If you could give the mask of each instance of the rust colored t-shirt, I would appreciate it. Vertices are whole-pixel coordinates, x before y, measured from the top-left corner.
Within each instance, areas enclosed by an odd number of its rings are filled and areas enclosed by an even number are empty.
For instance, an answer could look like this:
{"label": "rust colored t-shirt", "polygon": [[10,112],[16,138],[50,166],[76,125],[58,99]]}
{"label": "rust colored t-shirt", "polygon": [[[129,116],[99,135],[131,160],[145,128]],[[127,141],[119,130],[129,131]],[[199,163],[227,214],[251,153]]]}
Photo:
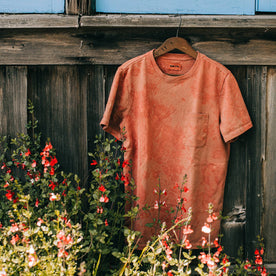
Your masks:
{"label": "rust colored t-shirt", "polygon": [[[141,232],[143,237],[138,247],[142,248],[154,233],[154,229],[146,227],[146,223],[151,223],[157,211],[153,207],[158,199],[154,192],[159,182],[162,190],[166,189],[167,195],[162,195],[162,199],[167,203],[161,208],[160,217],[161,221],[166,221],[169,226],[175,215],[165,211],[165,206],[175,208],[179,195],[179,190],[174,188],[176,183],[181,184],[184,175],[188,175],[186,186],[189,190],[185,195],[186,200],[185,209],[192,207],[192,219],[191,226],[194,232],[188,237],[194,249],[201,244],[202,236],[201,229],[209,215],[206,211],[210,202],[214,205],[214,211],[217,215],[222,210],[225,181],[230,150],[230,141],[252,127],[251,121],[237,83],[231,72],[226,67],[202,54],[198,53],[196,60],[185,54],[168,53],[155,59],[152,50],[122,64],[118,69],[114,78],[105,112],[101,122],[102,128],[120,140],[121,130],[125,127],[126,137],[124,144],[126,148],[124,160],[132,160],[132,176],[135,181],[139,207],[150,206],[150,211],[141,211],[140,217],[135,223],[135,229]],[[220,224],[217,220],[212,227],[212,239],[218,235]]]}

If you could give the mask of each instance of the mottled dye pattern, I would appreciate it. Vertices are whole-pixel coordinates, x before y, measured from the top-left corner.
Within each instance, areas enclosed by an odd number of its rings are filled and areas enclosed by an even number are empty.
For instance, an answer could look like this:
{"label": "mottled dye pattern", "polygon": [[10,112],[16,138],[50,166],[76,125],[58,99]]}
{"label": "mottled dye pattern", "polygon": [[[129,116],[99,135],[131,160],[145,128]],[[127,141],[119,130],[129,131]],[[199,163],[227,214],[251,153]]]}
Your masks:
{"label": "mottled dye pattern", "polygon": [[[168,53],[154,60],[153,50],[128,61],[119,67],[115,76],[106,108],[101,124],[104,130],[110,133],[119,139],[122,127],[126,128],[125,159],[133,161],[132,175],[136,183],[136,193],[139,198],[138,204],[141,208],[147,204],[153,206],[157,198],[153,191],[157,186],[159,179],[162,189],[167,188],[166,204],[170,207],[176,207],[178,192],[174,187],[175,183],[181,184],[184,174],[188,176],[187,186],[190,190],[185,196],[187,200],[186,207],[192,207],[193,212],[192,227],[194,231],[189,238],[194,248],[201,244],[201,229],[208,215],[206,211],[210,202],[214,203],[214,210],[217,215],[223,206],[224,187],[230,150],[230,141],[252,127],[252,124],[235,78],[227,68],[200,53],[195,60],[184,54]],[[143,236],[140,242],[140,249],[153,233],[145,224],[152,222],[152,217],[142,211],[140,219],[135,222],[135,229],[141,232]],[[162,217],[169,226],[174,215],[162,212]],[[213,238],[219,234],[219,221],[216,221],[212,232]]]}

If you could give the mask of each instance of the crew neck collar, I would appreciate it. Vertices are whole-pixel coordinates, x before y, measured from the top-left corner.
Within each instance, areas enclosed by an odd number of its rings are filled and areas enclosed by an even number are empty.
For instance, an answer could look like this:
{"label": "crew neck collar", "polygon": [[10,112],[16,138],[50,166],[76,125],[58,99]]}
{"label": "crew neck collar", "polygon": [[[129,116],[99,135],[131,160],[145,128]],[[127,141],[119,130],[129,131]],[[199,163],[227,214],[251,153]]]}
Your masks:
{"label": "crew neck collar", "polygon": [[[184,79],[192,76],[198,66],[199,62],[201,58],[201,53],[199,52],[197,52],[198,54],[195,61],[191,67],[186,73],[179,75],[172,75],[164,73],[160,68],[157,63],[154,57],[153,53],[155,49],[153,49],[147,53],[154,69],[159,76],[168,80],[175,80]],[[166,53],[163,58],[172,59],[176,59],[182,61],[191,59],[193,58],[186,54],[170,53]]]}

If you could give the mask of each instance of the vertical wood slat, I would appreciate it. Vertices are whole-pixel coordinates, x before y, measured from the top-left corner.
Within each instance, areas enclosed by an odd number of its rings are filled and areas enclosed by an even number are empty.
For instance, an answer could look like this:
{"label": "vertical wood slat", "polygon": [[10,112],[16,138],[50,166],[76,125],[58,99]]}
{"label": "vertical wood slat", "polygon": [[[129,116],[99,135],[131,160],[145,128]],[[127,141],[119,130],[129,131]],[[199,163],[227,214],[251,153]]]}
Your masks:
{"label": "vertical wood slat", "polygon": [[250,134],[248,138],[247,149],[247,174],[246,209],[246,219],[245,242],[245,248],[249,255],[249,257],[253,257],[255,249],[259,246],[258,237],[261,233],[262,201],[262,187],[263,183],[262,170],[262,162],[264,138],[262,131],[262,126],[266,123],[262,114],[264,113],[263,106],[263,100],[265,99],[266,89],[266,67],[258,66],[248,66],[247,71],[247,87],[246,100],[248,109],[253,123],[253,127],[250,131]]}
{"label": "vertical wood slat", "polygon": [[87,113],[88,123],[87,127],[88,131],[88,151],[93,152],[95,148],[94,145],[94,140],[96,135],[103,134],[103,130],[100,126],[100,121],[103,115],[105,107],[105,82],[104,67],[101,65],[98,65],[91,67],[89,75],[88,93],[87,100]]}
{"label": "vertical wood slat", "polygon": [[72,172],[78,174],[83,182],[87,179],[88,169],[87,164],[88,162],[87,155],[87,82],[89,69],[85,66],[54,66],[50,67],[41,66],[37,67],[29,67],[28,78],[28,96],[32,101],[35,107],[35,114],[39,122],[39,128],[42,133],[42,142],[50,138],[54,147],[56,148],[57,156],[62,169],[68,172]]}
{"label": "vertical wood slat", "polygon": [[1,66],[0,69],[0,118],[1,116],[0,125],[0,135],[11,135],[13,138],[19,132],[26,133],[27,115],[27,66]]}
{"label": "vertical wood slat", "polygon": [[275,130],[276,122],[276,67],[272,67],[268,69],[267,102],[267,135],[266,154],[264,170],[264,214],[263,218],[264,224],[264,233],[266,253],[266,262],[275,262],[276,258],[276,229],[275,225],[276,219],[276,200],[275,202],[276,194],[276,187],[275,183],[276,177],[276,171],[275,167],[276,161],[276,128]]}
{"label": "vertical wood slat", "polygon": [[[227,175],[225,187],[223,215],[229,217],[224,221],[222,223],[222,232],[223,236],[222,240],[226,253],[230,256],[237,256],[238,251],[241,246],[245,246],[244,242],[246,213],[245,206],[246,208],[246,188],[247,172],[246,168],[247,160],[247,139],[249,132],[244,133],[237,141],[231,144],[231,150]],[[247,66],[230,66],[229,68],[235,77],[238,83],[244,98],[247,90]]]}
{"label": "vertical wood slat", "polygon": [[97,0],[65,0],[65,10],[66,14],[70,14],[72,15],[77,14],[86,15],[90,15],[95,12],[95,1]]}

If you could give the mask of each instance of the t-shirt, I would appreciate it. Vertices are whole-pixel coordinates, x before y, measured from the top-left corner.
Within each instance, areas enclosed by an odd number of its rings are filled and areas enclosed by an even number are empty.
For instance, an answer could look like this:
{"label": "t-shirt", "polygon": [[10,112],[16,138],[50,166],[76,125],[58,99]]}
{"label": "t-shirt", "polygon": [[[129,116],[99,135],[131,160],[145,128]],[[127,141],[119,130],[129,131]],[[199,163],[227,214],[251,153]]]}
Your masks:
{"label": "t-shirt", "polygon": [[[135,181],[136,188],[134,192],[138,199],[138,203],[141,210],[139,217],[134,224],[134,229],[141,232],[142,236],[138,248],[142,248],[155,232],[155,227],[150,228],[146,226],[155,220],[166,221],[168,227],[172,225],[177,212],[170,212],[171,208],[175,209],[179,200],[179,188],[185,175],[188,175],[184,188],[189,191],[182,194],[184,204],[178,214],[192,207],[192,216],[191,227],[194,232],[189,235],[189,240],[194,249],[201,245],[203,234],[201,230],[208,216],[208,204],[212,202],[216,216],[222,209],[223,205],[224,189],[230,150],[230,141],[252,127],[251,121],[236,80],[230,71],[222,65],[199,52],[195,60],[186,54],[168,53],[155,59],[152,50],[124,63],[118,68],[114,78],[104,115],[101,122],[103,129],[117,138],[121,139],[122,128],[126,130],[124,145],[126,149],[124,159],[132,161],[131,173]],[[212,241],[219,233],[220,223],[217,219],[212,225]],[[162,192],[159,197],[158,184]],[[142,209],[147,205],[147,210]]]}

